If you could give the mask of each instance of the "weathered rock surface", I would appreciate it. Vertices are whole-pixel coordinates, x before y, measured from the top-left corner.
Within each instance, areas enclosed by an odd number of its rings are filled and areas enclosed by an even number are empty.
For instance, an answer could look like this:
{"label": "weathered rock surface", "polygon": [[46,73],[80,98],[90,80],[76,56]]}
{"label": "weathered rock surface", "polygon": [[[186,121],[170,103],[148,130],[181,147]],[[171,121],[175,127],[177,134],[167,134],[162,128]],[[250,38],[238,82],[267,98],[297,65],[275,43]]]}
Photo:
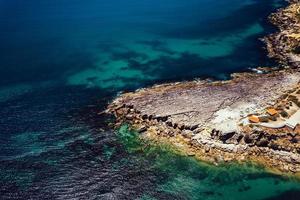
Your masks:
{"label": "weathered rock surface", "polygon": [[[141,89],[134,93],[127,93],[116,99],[112,104],[121,105],[125,105],[128,107],[132,107],[139,112],[144,120],[148,120],[155,119],[159,121],[167,121],[168,126],[173,126],[174,128],[195,130],[197,128],[208,128],[220,130],[224,133],[239,132],[238,122],[242,116],[246,116],[251,113],[253,113],[275,103],[278,98],[288,90],[297,86],[300,79],[300,72],[293,70],[284,70],[262,75],[252,74],[241,74],[230,81],[208,83],[210,82],[188,82],[171,84],[167,84],[151,87],[153,88]],[[132,117],[132,115],[126,115],[127,119]]]}
{"label": "weathered rock surface", "polygon": [[243,73],[233,74],[232,80],[211,82],[207,81],[194,81],[159,85],[129,93],[123,94],[114,100],[108,107],[107,112],[115,115],[117,121],[116,126],[124,122],[129,123],[140,133],[150,138],[166,139],[185,151],[187,155],[199,157],[200,159],[215,163],[234,160],[239,161],[253,161],[282,172],[288,171],[300,175],[300,128],[298,127],[294,130],[283,128],[274,129],[243,125],[243,120],[249,115],[260,111],[275,104],[292,90],[299,89],[300,73],[298,66],[300,58],[292,49],[296,48],[300,39],[300,18],[297,13],[300,6],[299,1],[293,1],[287,9],[283,9],[269,18],[280,28],[280,32],[265,38],[270,56],[277,58],[283,64],[288,64],[293,67],[278,70],[262,69],[270,72],[266,74]]}
{"label": "weathered rock surface", "polygon": [[139,133],[145,133],[150,132],[157,137],[163,137],[173,139],[175,143],[186,143],[188,150],[185,152],[194,152],[201,159],[213,162],[219,162],[235,160],[240,161],[247,159],[259,162],[269,167],[285,171],[288,165],[289,171],[296,173],[300,172],[300,158],[299,154],[300,144],[298,143],[299,133],[296,131],[291,133],[283,129],[280,134],[275,133],[271,130],[263,130],[263,128],[244,126],[239,125],[241,119],[248,114],[258,112],[266,107],[275,103],[281,96],[285,94],[293,88],[299,88],[300,74],[297,70],[291,69],[283,70],[261,75],[253,74],[240,74],[229,81],[223,82],[186,82],[160,85],[145,89],[141,89],[133,93],[127,93],[120,96],[113,102],[109,105],[108,112],[115,114],[119,125],[123,122],[130,123],[135,127]]}

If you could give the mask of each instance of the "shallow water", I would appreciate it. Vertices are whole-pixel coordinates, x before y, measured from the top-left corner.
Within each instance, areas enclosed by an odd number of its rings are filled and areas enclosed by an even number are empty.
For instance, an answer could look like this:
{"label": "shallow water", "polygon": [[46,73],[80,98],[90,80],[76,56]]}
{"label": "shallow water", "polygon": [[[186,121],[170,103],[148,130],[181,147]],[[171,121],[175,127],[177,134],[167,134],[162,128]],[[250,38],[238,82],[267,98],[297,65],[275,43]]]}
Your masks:
{"label": "shallow water", "polygon": [[76,0],[26,0],[0,0],[0,117],[0,199],[298,199],[300,184],[290,178],[282,178],[266,173],[258,167],[229,165],[218,167],[208,166],[193,159],[176,155],[167,147],[145,144],[137,139],[135,135],[124,127],[119,133],[113,132],[107,125],[112,121],[109,117],[98,115],[113,98],[122,90],[130,90],[160,82],[184,80],[205,77],[226,79],[231,72],[244,71],[251,67],[260,66],[272,66],[273,62],[267,58],[259,38],[275,29],[266,22],[267,15],[278,7],[283,5],[283,1],[269,0],[262,1],[256,0],[192,0],[188,1],[172,0],[139,0],[91,0],[87,2]]}

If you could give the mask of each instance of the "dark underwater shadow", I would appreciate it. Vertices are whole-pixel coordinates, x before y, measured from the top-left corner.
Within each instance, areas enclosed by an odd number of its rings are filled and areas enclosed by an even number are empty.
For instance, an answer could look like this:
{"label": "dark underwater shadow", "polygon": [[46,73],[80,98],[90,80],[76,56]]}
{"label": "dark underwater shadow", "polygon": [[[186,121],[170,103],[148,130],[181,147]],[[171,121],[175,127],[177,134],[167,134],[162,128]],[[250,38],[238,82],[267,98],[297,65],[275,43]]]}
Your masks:
{"label": "dark underwater shadow", "polygon": [[[204,23],[201,21],[192,25],[180,27],[180,28],[165,27],[161,27],[161,29],[156,29],[161,31],[156,33],[166,37],[170,38],[189,39],[197,39],[210,38],[229,35],[235,32],[238,32],[245,29],[250,25],[259,22],[265,21],[270,13],[274,12],[278,8],[274,8],[272,4],[275,0],[268,0],[262,1],[256,0],[255,3],[241,7],[228,15],[222,18],[209,20]],[[194,17],[201,19],[201,13],[198,13],[199,16]],[[284,5],[284,2],[281,3]]]}
{"label": "dark underwater shadow", "polygon": [[265,199],[263,200],[298,200],[300,196],[300,190],[290,190],[285,192],[284,192],[281,194],[277,196]]}

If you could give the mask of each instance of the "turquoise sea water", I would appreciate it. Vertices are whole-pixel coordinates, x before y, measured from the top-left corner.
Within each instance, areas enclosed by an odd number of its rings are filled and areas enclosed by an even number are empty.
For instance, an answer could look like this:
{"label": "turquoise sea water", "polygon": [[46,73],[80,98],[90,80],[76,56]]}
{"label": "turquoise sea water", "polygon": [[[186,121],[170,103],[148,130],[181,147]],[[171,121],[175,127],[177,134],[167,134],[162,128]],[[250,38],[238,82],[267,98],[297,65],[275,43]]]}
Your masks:
{"label": "turquoise sea water", "polygon": [[276,30],[266,20],[269,13],[284,5],[284,1],[274,0],[150,0],[92,0],[88,1],[74,0],[0,0],[0,156],[0,199],[296,199],[300,194],[300,183],[290,178],[283,178],[266,173],[260,168],[249,165],[244,166],[230,165],[215,167],[206,165],[193,159],[174,154],[168,147],[151,145],[139,141],[135,134],[123,128],[119,131],[112,131],[107,125],[113,120],[108,117],[98,115],[113,98],[121,91],[127,91],[157,83],[208,77],[225,80],[231,72],[244,71],[256,66],[272,66],[274,62],[267,58],[262,43],[257,39]]}

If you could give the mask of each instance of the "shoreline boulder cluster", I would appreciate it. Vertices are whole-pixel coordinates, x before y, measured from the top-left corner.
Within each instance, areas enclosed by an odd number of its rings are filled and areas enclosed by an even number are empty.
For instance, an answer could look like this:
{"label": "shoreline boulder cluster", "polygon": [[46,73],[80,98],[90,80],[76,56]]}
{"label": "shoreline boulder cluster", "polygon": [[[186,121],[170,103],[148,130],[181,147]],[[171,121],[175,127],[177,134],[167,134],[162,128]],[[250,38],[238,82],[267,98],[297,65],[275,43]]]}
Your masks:
{"label": "shoreline boulder cluster", "polygon": [[283,67],[272,70],[266,69],[267,73],[260,74],[250,73],[243,73],[233,74],[230,81],[195,81],[164,84],[138,90],[134,92],[120,95],[108,106],[106,112],[116,117],[115,128],[119,127],[124,123],[128,123],[144,137],[161,142],[167,142],[174,145],[188,156],[194,156],[204,161],[216,164],[229,161],[246,162],[250,161],[264,166],[274,172],[300,175],[300,129],[298,125],[294,130],[288,127],[270,128],[251,123],[247,119],[252,114],[261,113],[271,106],[273,107],[281,101],[283,96],[287,96],[300,88],[300,77],[298,57],[297,53],[292,50],[297,48],[298,40],[297,32],[299,28],[299,42],[300,40],[300,18],[297,13],[300,6],[299,1],[289,1],[292,3],[287,8],[281,9],[270,17],[271,21],[279,27],[280,31],[265,38],[270,56],[279,60]]}

